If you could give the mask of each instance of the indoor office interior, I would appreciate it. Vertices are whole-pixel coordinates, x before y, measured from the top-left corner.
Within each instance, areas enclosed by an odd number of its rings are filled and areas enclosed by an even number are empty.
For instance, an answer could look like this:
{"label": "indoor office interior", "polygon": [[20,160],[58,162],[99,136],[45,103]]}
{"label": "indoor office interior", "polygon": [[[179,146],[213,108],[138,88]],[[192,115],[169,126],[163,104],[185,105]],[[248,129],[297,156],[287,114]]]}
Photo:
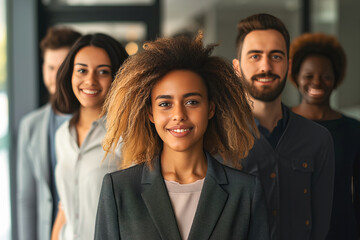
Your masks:
{"label": "indoor office interior", "polygon": [[[270,13],[281,19],[287,26],[292,39],[306,32],[321,32],[334,35],[338,38],[345,50],[347,58],[347,67],[345,79],[332,96],[331,104],[334,108],[347,115],[360,120],[360,69],[358,57],[360,53],[360,29],[357,25],[360,21],[360,1],[353,0],[194,0],[5,0],[0,0],[0,123],[0,240],[17,239],[16,222],[16,145],[19,122],[24,115],[48,102],[46,89],[43,83],[41,67],[42,61],[38,42],[45,36],[47,28],[51,26],[68,26],[84,34],[98,32],[109,34],[122,43],[130,55],[142,50],[143,43],[161,36],[173,36],[181,34],[195,35],[200,30],[204,33],[204,43],[220,43],[213,53],[231,61],[236,57],[235,40],[237,32],[236,27],[239,20],[255,13]],[[283,102],[290,107],[300,103],[301,97],[296,88],[288,81],[283,96]]]}

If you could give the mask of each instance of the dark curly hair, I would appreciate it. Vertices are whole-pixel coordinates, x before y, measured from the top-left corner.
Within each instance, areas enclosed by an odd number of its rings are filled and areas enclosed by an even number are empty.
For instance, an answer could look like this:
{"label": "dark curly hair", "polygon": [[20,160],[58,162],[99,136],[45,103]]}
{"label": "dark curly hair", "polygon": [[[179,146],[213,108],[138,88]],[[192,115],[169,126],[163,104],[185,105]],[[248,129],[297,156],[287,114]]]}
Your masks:
{"label": "dark curly hair", "polygon": [[341,84],[344,79],[345,75],[346,65],[346,56],[344,50],[338,40],[334,36],[328,35],[321,33],[306,33],[294,39],[291,44],[290,51],[291,66],[289,70],[290,79],[297,87],[297,77],[299,73],[301,65],[305,58],[311,55],[319,55],[327,57],[332,63],[335,77],[335,88]]}
{"label": "dark curly hair", "polygon": [[219,154],[226,160],[231,160],[234,165],[239,167],[239,160],[247,155],[254,142],[254,136],[258,134],[251,110],[247,100],[244,87],[235,72],[231,64],[219,57],[210,56],[215,45],[203,46],[201,33],[194,39],[186,37],[166,38],[160,38],[155,41],[144,44],[144,51],[132,56],[123,64],[118,73],[105,103],[104,112],[107,112],[107,133],[104,140],[103,148],[108,153],[113,153],[119,144],[123,143],[122,147],[123,167],[127,167],[133,164],[146,163],[151,167],[153,158],[161,153],[162,141],[158,135],[154,125],[150,122],[149,115],[151,104],[151,92],[156,83],[168,73],[174,70],[189,70],[199,75],[203,80],[207,88],[209,100],[215,104],[215,115],[209,122],[204,138],[204,148],[212,154]]}

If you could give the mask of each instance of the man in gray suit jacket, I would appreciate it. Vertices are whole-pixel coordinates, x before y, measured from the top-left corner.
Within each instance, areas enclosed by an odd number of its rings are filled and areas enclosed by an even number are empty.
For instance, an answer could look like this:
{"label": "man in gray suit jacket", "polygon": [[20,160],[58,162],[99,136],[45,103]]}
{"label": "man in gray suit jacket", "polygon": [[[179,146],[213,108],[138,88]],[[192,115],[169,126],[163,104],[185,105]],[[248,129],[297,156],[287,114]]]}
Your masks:
{"label": "man in gray suit jacket", "polygon": [[[18,140],[17,161],[17,203],[19,240],[49,240],[51,235],[51,229],[56,213],[58,200],[54,178],[54,172],[56,160],[55,154],[54,139],[56,129],[70,117],[54,112],[49,103],[39,109],[32,112],[23,118],[20,124]],[[59,67],[67,55],[70,48],[73,44],[81,35],[79,33],[67,28],[50,28],[45,37],[40,44],[44,61],[43,64],[43,75],[44,83],[51,97],[56,92],[56,75]]]}

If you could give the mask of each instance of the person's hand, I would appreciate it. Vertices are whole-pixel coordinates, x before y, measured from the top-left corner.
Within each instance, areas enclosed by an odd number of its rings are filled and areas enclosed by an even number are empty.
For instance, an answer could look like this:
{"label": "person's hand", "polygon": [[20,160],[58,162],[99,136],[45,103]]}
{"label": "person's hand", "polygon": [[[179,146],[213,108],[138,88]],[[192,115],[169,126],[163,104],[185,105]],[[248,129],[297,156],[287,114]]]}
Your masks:
{"label": "person's hand", "polygon": [[66,219],[64,211],[62,207],[61,202],[59,202],[58,208],[58,212],[54,223],[51,236],[51,240],[58,240],[59,238],[59,234],[63,226],[66,222]]}

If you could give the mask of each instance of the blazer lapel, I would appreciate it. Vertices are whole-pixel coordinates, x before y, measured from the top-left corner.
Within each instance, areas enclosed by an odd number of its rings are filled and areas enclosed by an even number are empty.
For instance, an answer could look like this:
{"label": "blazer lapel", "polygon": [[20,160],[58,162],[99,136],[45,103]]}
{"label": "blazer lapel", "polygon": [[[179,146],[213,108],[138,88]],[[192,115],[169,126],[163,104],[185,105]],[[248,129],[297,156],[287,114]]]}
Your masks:
{"label": "blazer lapel", "polygon": [[224,191],[220,185],[228,183],[224,169],[222,165],[213,158],[207,153],[206,154],[208,164],[208,168],[200,198],[198,206],[188,238],[190,240],[205,239],[209,239],[217,222],[220,217],[227,200],[228,194]]}
{"label": "blazer lapel", "polygon": [[155,168],[150,171],[147,166],[144,166],[142,180],[142,184],[143,188],[142,197],[144,201],[150,215],[162,239],[182,240],[178,229],[176,220],[168,194],[163,178],[161,174],[160,165],[160,161],[158,157],[155,161]]}

